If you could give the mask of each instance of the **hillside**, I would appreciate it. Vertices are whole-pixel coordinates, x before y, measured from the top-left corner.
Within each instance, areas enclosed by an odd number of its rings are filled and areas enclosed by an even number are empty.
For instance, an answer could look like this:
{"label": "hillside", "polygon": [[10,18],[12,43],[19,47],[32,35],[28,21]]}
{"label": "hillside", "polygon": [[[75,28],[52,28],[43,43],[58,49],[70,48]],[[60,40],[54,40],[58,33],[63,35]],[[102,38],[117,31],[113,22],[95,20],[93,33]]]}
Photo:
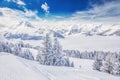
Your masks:
{"label": "hillside", "polygon": [[[4,52],[0,53],[0,80],[119,80],[120,78],[120,77],[109,75],[109,74],[96,71],[94,71],[91,69],[92,63],[94,61],[81,59],[76,59],[72,58],[71,60],[75,62],[76,67],[75,68],[63,67],[47,66],[41,65],[37,62],[24,59],[13,55],[8,53],[2,53]],[[81,67],[82,68],[78,68],[78,64],[76,63],[80,63]],[[63,75],[64,74],[66,75]]]}

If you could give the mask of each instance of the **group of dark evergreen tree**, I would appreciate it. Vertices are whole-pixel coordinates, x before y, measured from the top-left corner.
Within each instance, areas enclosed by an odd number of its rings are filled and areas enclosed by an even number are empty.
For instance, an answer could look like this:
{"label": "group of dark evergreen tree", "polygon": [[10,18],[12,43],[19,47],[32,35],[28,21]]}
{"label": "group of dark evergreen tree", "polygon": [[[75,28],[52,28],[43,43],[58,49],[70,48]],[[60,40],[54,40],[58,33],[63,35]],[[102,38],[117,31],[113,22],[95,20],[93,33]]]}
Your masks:
{"label": "group of dark evergreen tree", "polygon": [[98,53],[96,56],[95,61],[93,65],[93,69],[96,70],[104,72],[115,75],[119,75],[120,77],[120,53],[114,53],[108,52],[104,60],[101,55],[101,54]]}

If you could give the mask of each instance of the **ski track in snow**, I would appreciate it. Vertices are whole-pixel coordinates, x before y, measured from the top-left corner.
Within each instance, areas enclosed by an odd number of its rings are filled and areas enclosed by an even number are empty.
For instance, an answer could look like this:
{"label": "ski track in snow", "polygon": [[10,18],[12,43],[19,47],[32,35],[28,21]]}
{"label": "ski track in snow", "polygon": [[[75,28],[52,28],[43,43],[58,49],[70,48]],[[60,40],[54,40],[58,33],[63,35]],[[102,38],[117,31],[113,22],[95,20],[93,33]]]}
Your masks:
{"label": "ski track in snow", "polygon": [[[41,65],[37,62],[29,60],[24,59],[13,55],[11,54],[0,53],[0,80],[119,80],[120,78],[118,77],[113,76],[102,72],[92,71],[94,70],[88,70],[84,68],[85,64],[82,66],[81,67],[80,69],[76,67],[75,68],[65,67],[61,67],[49,66]],[[81,63],[82,65],[85,62],[89,61],[90,60],[86,60],[82,59],[80,62],[84,61],[83,62],[83,63]],[[90,64],[88,66],[90,69]],[[77,60],[76,58],[75,61],[77,61]],[[71,59],[73,60],[75,60],[73,59]],[[79,58],[78,61],[79,60],[80,60]],[[90,62],[91,64],[91,61]]]}

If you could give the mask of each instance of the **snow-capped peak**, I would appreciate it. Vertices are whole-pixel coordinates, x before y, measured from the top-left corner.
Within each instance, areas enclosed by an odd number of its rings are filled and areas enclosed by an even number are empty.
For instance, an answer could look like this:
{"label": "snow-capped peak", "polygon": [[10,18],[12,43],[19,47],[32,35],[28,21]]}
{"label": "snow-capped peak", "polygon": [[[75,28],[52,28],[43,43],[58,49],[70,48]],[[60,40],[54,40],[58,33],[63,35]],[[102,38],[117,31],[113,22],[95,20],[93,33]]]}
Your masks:
{"label": "snow-capped peak", "polygon": [[16,27],[27,27],[34,28],[34,27],[30,22],[26,21],[21,21],[20,23],[19,21],[19,25],[18,23]]}

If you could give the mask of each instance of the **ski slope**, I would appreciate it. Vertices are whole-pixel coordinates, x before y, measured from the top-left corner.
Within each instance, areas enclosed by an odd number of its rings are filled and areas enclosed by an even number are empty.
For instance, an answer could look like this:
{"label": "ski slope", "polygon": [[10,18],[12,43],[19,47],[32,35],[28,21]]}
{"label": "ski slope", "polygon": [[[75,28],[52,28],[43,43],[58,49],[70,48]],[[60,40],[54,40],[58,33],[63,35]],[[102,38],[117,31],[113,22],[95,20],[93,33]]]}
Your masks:
{"label": "ski slope", "polygon": [[[120,77],[114,76],[106,73],[94,71],[91,69],[89,68],[92,68],[92,63],[93,61],[81,59],[76,59],[72,58],[69,60],[71,60],[75,62],[75,66],[77,67],[73,68],[67,67],[62,67],[48,66],[40,65],[38,62],[34,61],[27,60],[13,55],[8,53],[0,53],[0,80],[120,80]],[[79,69],[76,63],[78,63],[83,66],[81,66]],[[88,65],[88,69],[87,67]]]}

